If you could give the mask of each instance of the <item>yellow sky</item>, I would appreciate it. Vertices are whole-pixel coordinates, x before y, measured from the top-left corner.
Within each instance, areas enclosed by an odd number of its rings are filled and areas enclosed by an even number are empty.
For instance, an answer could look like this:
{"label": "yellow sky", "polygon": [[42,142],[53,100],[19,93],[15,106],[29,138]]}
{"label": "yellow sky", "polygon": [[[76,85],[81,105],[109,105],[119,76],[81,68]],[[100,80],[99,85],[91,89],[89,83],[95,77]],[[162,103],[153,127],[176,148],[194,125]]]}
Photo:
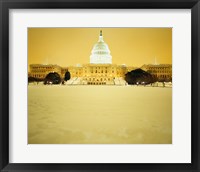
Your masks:
{"label": "yellow sky", "polygon": [[145,64],[150,64],[154,63],[156,58],[157,63],[162,64],[172,64],[172,28],[28,28],[28,64],[57,64],[63,67],[66,67],[72,65],[89,63],[91,51],[94,45],[98,40],[100,30],[104,31],[103,32],[104,41],[107,43],[111,52],[113,64],[125,64],[128,66],[132,66],[139,67]]}

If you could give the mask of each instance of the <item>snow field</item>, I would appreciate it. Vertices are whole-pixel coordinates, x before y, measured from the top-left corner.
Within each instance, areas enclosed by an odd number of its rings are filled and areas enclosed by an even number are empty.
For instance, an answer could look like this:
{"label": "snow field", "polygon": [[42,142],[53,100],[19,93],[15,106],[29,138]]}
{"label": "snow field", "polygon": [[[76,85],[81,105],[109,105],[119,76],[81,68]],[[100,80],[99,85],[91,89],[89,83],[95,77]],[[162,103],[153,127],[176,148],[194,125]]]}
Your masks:
{"label": "snow field", "polygon": [[133,86],[94,86],[90,85],[84,86],[72,86],[50,85],[46,86],[40,85],[28,85],[28,143],[31,144],[172,144],[172,88]]}

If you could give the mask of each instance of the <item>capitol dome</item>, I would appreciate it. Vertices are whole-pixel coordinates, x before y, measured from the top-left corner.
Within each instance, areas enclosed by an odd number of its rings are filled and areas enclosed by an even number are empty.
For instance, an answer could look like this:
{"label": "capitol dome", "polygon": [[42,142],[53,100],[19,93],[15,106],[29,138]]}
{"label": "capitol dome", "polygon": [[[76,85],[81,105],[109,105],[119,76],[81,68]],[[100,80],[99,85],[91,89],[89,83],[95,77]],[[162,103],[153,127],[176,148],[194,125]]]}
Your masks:
{"label": "capitol dome", "polygon": [[111,64],[112,62],[112,56],[110,55],[110,51],[107,44],[104,42],[102,34],[102,31],[100,31],[100,34],[98,42],[94,45],[92,51],[91,50],[90,63],[93,64]]}

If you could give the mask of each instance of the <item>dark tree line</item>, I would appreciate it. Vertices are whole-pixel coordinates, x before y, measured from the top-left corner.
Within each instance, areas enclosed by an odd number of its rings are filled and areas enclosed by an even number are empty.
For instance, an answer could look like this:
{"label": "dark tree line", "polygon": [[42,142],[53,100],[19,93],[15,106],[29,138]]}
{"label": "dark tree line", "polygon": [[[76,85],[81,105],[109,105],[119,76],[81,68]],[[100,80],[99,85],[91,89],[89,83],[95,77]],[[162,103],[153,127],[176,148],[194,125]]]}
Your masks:
{"label": "dark tree line", "polygon": [[134,69],[136,70],[132,70],[132,71],[125,74],[125,79],[128,84],[133,85],[137,85],[141,84],[144,85],[153,83],[157,81],[157,77],[156,77],[145,71],[141,69]]}
{"label": "dark tree line", "polygon": [[132,71],[125,74],[125,79],[128,84],[133,85],[138,85],[140,84],[144,85],[151,84],[157,82],[163,82],[164,85],[164,82],[172,82],[172,78],[171,77],[169,78],[159,78],[153,75],[148,71],[144,71],[144,70],[137,68],[139,69],[132,70]]}
{"label": "dark tree line", "polygon": [[28,77],[28,83],[38,82],[42,82],[46,85],[47,84],[60,84],[62,82],[63,85],[65,80],[66,81],[70,79],[71,77],[70,73],[68,70],[65,74],[64,79],[62,79],[58,73],[54,72],[52,72],[48,74],[47,75],[45,78],[41,79],[42,78]]}
{"label": "dark tree line", "polygon": [[69,71],[66,71],[64,79],[65,81],[70,80],[71,76]]}
{"label": "dark tree line", "polygon": [[41,82],[44,80],[40,78],[30,77],[32,76],[28,77],[28,83],[38,82],[36,83]]}
{"label": "dark tree line", "polygon": [[47,84],[60,84],[61,82],[61,78],[59,74],[55,72],[51,72],[53,73],[50,73],[45,77],[44,82],[45,86]]}

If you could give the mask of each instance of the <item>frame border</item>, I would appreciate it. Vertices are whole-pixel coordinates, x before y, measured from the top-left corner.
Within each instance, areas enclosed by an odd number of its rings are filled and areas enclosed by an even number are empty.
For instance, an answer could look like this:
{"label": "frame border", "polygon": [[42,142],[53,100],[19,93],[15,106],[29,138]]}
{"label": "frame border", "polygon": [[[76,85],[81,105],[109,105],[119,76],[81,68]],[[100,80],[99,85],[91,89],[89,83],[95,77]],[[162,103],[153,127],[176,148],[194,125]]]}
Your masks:
{"label": "frame border", "polygon": [[[198,107],[200,95],[199,89],[200,83],[200,72],[198,68],[200,65],[199,55],[200,51],[200,42],[199,44],[200,36],[200,0],[123,0],[70,0],[0,0],[0,73],[0,170],[6,172],[10,171],[14,172],[19,171],[26,171],[30,172],[35,171],[73,171],[104,171],[120,171],[124,170],[129,171],[165,171],[175,172],[180,170],[189,172],[200,171],[200,128],[199,107]],[[71,8],[78,9],[185,9],[191,9],[192,19],[192,81],[191,79],[192,88],[191,92],[192,98],[192,141],[192,163],[164,163],[160,164],[152,163],[154,164],[146,163],[127,163],[123,164],[103,163],[89,164],[91,163],[79,164],[74,163],[66,164],[57,164],[59,163],[51,164],[29,163],[9,163],[9,9],[73,9]]]}

